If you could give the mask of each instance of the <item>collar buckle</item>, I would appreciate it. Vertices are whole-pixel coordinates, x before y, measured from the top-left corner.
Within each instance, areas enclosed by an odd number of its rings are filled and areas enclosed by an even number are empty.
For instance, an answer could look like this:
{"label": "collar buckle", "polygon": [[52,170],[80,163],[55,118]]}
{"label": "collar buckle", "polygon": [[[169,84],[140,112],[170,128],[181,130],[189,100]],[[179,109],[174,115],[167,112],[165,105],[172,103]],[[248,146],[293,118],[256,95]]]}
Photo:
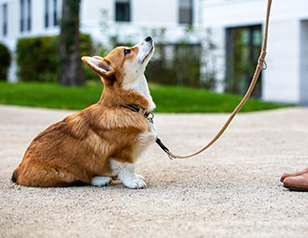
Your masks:
{"label": "collar buckle", "polygon": [[152,112],[148,111],[147,110],[144,114],[144,116],[150,123],[154,124],[154,119],[153,121],[154,117],[154,114]]}

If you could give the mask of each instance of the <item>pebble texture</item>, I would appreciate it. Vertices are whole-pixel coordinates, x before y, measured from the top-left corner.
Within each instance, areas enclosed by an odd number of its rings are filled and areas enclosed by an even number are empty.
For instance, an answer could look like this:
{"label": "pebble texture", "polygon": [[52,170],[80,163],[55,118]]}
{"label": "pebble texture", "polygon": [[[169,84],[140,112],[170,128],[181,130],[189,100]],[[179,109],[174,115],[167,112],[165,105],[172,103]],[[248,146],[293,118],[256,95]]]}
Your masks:
{"label": "pebble texture", "polygon": [[[292,108],[240,114],[236,116],[229,128],[214,146],[200,155],[186,160],[170,160],[159,147],[154,144],[147,150],[136,164],[136,172],[144,176],[148,187],[141,190],[126,189],[119,181],[113,181],[110,186],[100,188],[91,186],[59,188],[35,188],[19,186],[10,181],[12,173],[21,161],[26,148],[34,137],[49,125],[62,119],[73,112],[69,111],[7,106],[0,105],[0,237],[170,237],[307,237],[308,227],[308,193],[292,192],[284,188],[279,180],[282,172],[302,170],[308,166],[308,108]],[[194,152],[204,146],[222,126],[229,114],[162,114],[156,113],[155,118],[156,127],[162,141],[176,154],[186,154]]]}

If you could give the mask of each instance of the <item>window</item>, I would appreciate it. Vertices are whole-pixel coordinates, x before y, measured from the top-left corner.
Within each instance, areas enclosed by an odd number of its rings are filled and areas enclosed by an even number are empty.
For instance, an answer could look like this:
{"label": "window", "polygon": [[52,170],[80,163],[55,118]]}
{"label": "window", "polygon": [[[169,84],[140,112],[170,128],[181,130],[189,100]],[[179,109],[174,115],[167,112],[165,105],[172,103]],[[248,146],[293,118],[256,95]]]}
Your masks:
{"label": "window", "polygon": [[192,18],[193,12],[193,5],[192,1],[194,0],[179,0],[179,23],[182,24],[192,24],[193,22],[193,16]]}
{"label": "window", "polygon": [[24,15],[25,9],[24,9],[25,7],[24,0],[20,0],[20,32],[23,32],[24,30],[24,20],[25,16]]}
{"label": "window", "polygon": [[22,32],[26,30],[29,31],[31,30],[31,0],[20,0],[20,32]]}
{"label": "window", "polygon": [[58,17],[57,14],[57,0],[53,0],[53,25],[56,26],[58,25],[58,22],[57,17]]}
{"label": "window", "polygon": [[[233,28],[227,28],[226,31],[227,52],[226,56],[226,63],[227,67],[226,76],[226,86],[225,91],[234,93],[243,94],[245,93],[251,81],[257,62],[260,53],[262,42],[262,36],[261,25],[256,25],[254,26],[241,27]],[[261,82],[262,76],[260,78],[256,85],[252,95],[256,97],[261,97]]]}
{"label": "window", "polygon": [[3,33],[2,31],[4,37],[5,36],[7,35],[7,4],[4,4],[3,7]]}
{"label": "window", "polygon": [[130,20],[130,0],[116,0],[115,13],[115,19],[116,21],[125,22],[129,22]]}
{"label": "window", "polygon": [[31,0],[28,0],[27,3],[27,30],[30,31],[31,29]]}
{"label": "window", "polygon": [[58,15],[57,8],[57,0],[52,0],[52,11],[51,8],[51,1],[47,0],[45,0],[45,11],[44,15],[45,23],[45,28],[47,28],[52,24],[53,26],[57,26],[58,25],[58,21],[57,19]]}
{"label": "window", "polygon": [[49,25],[49,0],[45,0],[45,11],[44,15],[45,27],[46,29]]}

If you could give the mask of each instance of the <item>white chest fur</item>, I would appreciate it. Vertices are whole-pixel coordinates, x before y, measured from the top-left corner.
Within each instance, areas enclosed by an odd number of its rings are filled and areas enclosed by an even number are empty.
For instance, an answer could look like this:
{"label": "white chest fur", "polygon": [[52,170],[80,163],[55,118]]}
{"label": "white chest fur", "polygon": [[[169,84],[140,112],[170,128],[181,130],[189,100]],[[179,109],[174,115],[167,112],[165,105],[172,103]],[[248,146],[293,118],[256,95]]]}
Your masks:
{"label": "white chest fur", "polygon": [[145,150],[151,143],[155,142],[155,141],[157,137],[157,133],[154,124],[148,122],[150,130],[151,131],[148,131],[144,132],[139,135],[139,139],[138,144],[136,150],[134,161],[136,161]]}
{"label": "white chest fur", "polygon": [[137,91],[141,94],[148,100],[149,104],[149,110],[151,110],[155,109],[156,106],[150,94],[150,93],[147,81],[144,75],[142,74],[131,84],[126,86],[126,88],[129,88]]}

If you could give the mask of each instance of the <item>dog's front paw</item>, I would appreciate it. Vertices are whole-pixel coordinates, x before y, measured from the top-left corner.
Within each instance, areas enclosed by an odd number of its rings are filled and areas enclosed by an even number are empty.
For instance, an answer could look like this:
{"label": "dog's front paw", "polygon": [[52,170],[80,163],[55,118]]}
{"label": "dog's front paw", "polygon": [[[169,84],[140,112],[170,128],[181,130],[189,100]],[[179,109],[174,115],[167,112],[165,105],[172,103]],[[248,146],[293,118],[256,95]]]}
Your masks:
{"label": "dog's front paw", "polygon": [[135,174],[138,179],[145,180],[145,179],[142,175],[138,174]]}
{"label": "dog's front paw", "polygon": [[138,175],[140,176],[135,176],[135,178],[123,179],[122,181],[125,186],[129,188],[136,189],[141,189],[146,188],[146,184],[142,176]]}
{"label": "dog's front paw", "polygon": [[141,175],[135,174],[134,169],[135,171],[135,165],[132,163],[126,163],[118,162],[114,160],[111,159],[110,162],[111,167],[113,171],[113,173],[118,175],[118,177],[125,186],[129,188],[135,189],[139,189],[146,188],[146,184],[143,177]]}

